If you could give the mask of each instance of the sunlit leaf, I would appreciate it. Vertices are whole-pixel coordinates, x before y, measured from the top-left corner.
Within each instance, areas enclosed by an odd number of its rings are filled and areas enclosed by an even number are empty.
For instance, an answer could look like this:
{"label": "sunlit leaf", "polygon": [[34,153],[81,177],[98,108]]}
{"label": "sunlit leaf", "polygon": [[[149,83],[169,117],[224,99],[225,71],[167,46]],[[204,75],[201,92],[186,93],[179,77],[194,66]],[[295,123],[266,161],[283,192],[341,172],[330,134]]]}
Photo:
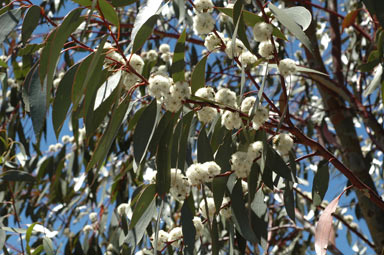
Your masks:
{"label": "sunlit leaf", "polygon": [[201,59],[195,67],[192,73],[191,82],[191,89],[193,95],[199,88],[201,88],[205,86],[205,75],[206,63],[208,56],[208,54]]}

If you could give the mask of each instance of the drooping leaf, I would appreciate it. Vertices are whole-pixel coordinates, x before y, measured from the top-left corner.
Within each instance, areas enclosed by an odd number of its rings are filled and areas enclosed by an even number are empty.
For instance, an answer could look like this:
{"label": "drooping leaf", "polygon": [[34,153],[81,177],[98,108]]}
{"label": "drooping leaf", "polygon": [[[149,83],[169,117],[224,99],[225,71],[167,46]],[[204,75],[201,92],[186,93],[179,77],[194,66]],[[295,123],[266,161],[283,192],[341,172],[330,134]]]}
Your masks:
{"label": "drooping leaf", "polygon": [[268,6],[282,25],[286,27],[293,35],[299,39],[308,50],[312,52],[313,51],[313,47],[309,39],[303,31],[302,29],[296,22],[292,15],[288,15],[285,11],[285,10],[280,9],[271,3],[269,3]]}
{"label": "drooping leaf", "polygon": [[363,94],[364,97],[366,97],[373,93],[382,83],[383,70],[383,66],[380,64],[379,64],[375,72],[374,76],[372,80],[364,91]]}
{"label": "drooping leaf", "polygon": [[267,147],[266,163],[268,166],[270,168],[276,173],[280,176],[284,178],[289,181],[293,181],[294,179],[292,175],[291,169],[289,168],[285,162],[277,152],[273,149],[271,145],[268,144]]}
{"label": "drooping leaf", "polygon": [[5,181],[13,181],[18,182],[22,181],[27,182],[33,182],[35,181],[35,177],[28,173],[23,171],[17,170],[9,170],[7,171],[6,171],[1,174],[0,175],[0,179],[4,180]]}
{"label": "drooping leaf", "polygon": [[293,189],[293,182],[289,181],[285,181],[285,185],[283,197],[284,199],[284,205],[288,215],[289,216],[291,220],[295,222],[295,203]]}
{"label": "drooping leaf", "polygon": [[253,243],[255,243],[258,241],[256,236],[252,229],[249,220],[249,218],[245,216],[249,214],[245,206],[243,198],[243,194],[241,180],[238,180],[233,188],[233,189],[230,196],[231,198],[232,218],[235,224],[236,228],[243,237],[249,241]]}
{"label": "drooping leaf", "polygon": [[0,230],[0,250],[2,250],[4,246],[6,238],[6,234],[5,230],[1,229]]}
{"label": "drooping leaf", "polygon": [[114,7],[108,2],[105,0],[98,0],[98,9],[101,15],[108,21],[114,25],[119,28],[120,25],[119,18]]}
{"label": "drooping leaf", "polygon": [[184,254],[188,254],[193,255],[194,253],[195,240],[196,230],[193,221],[194,215],[187,202],[184,202],[182,207],[181,210],[181,223],[183,236],[184,250]]}
{"label": "drooping leaf", "polygon": [[212,254],[215,255],[219,255],[220,248],[219,245],[219,235],[218,224],[215,216],[212,221],[212,229],[211,233],[212,245]]}
{"label": "drooping leaf", "polygon": [[24,48],[19,49],[18,54],[20,56],[28,55],[32,54],[37,51],[45,45],[43,44],[28,44],[23,47]]}
{"label": "drooping leaf", "polygon": [[130,230],[134,229],[134,228],[141,218],[154,199],[156,194],[156,187],[154,184],[150,184],[143,189],[137,201],[133,210],[132,217],[129,227]]}
{"label": "drooping leaf", "polygon": [[129,5],[134,3],[138,1],[139,0],[112,0],[111,2],[113,6],[117,7],[121,7]]}
{"label": "drooping leaf", "polygon": [[304,7],[300,6],[296,6],[294,7],[293,7],[282,9],[283,13],[284,11],[286,15],[290,17],[299,25],[300,25],[303,31],[307,30],[307,29],[311,23],[312,19],[312,16],[309,10],[308,10]]}
{"label": "drooping leaf", "polygon": [[79,67],[79,63],[74,65],[65,73],[58,86],[55,97],[53,102],[52,113],[52,121],[56,136],[58,139],[63,124],[66,118],[69,109],[71,104],[71,99],[72,85],[74,81],[76,72]]}
{"label": "drooping leaf", "polygon": [[149,145],[148,150],[150,153],[154,155],[155,154],[158,147],[160,141],[164,133],[166,132],[169,125],[170,121],[174,119],[174,114],[170,112],[166,112],[161,118],[155,130]]}
{"label": "drooping leaf", "polygon": [[97,91],[93,109],[96,110],[112,93],[118,85],[121,79],[122,73],[122,71],[118,71],[116,72],[108,78],[108,79]]}
{"label": "drooping leaf", "polygon": [[328,162],[326,161],[321,161],[319,164],[318,168],[313,180],[312,190],[312,194],[313,204],[316,206],[320,205],[323,199],[328,188],[329,180],[329,175]]}
{"label": "drooping leaf", "polygon": [[55,254],[54,251],[53,245],[51,239],[50,239],[47,237],[43,237],[43,243],[44,251],[45,251],[47,255],[53,255]]}
{"label": "drooping leaf", "polygon": [[187,152],[188,148],[188,138],[191,125],[194,114],[193,110],[182,117],[183,126],[182,129],[182,133],[179,142],[178,161],[177,165],[179,170],[180,169],[183,173],[184,172]]}
{"label": "drooping leaf", "polygon": [[247,38],[246,29],[243,16],[243,5],[242,1],[236,1],[236,2],[233,9],[233,18],[235,26],[235,30],[232,36],[232,44],[234,47],[236,37],[238,36],[241,41],[243,42],[245,47],[249,50],[251,50],[249,43]]}
{"label": "drooping leaf", "polygon": [[0,32],[0,44],[2,44],[10,32],[14,30],[19,21],[20,20],[23,8],[20,8],[16,9],[10,10],[0,15],[0,23],[1,27]]}
{"label": "drooping leaf", "polygon": [[129,105],[130,99],[128,95],[116,108],[113,112],[110,120],[105,132],[104,133],[97,143],[96,148],[92,156],[90,161],[87,166],[87,171],[88,171],[95,166],[99,167],[104,160],[114,140],[123,121],[127,111]]}
{"label": "drooping leaf", "polygon": [[191,91],[193,95],[199,88],[201,88],[205,86],[205,75],[206,63],[208,56],[209,55],[206,55],[198,62],[194,69],[192,73],[191,80]]}
{"label": "drooping leaf", "polygon": [[28,9],[28,10],[24,18],[22,28],[22,42],[27,43],[28,40],[37,26],[41,16],[40,13],[41,10],[39,6],[33,5]]}
{"label": "drooping leaf", "polygon": [[258,218],[263,218],[267,211],[267,205],[264,201],[264,198],[265,196],[262,190],[263,189],[260,189],[255,193],[254,198],[251,204],[251,208]]}
{"label": "drooping leaf", "polygon": [[206,134],[205,128],[202,128],[198,137],[197,146],[197,160],[199,163],[203,163],[209,161],[214,161],[213,154],[209,140]]}
{"label": "drooping leaf", "polygon": [[346,28],[347,28],[355,23],[356,18],[360,10],[358,9],[356,10],[354,10],[348,13],[344,18],[342,24],[342,31]]}
{"label": "drooping leaf", "polygon": [[146,108],[142,114],[141,114],[140,118],[137,123],[133,137],[133,152],[136,163],[139,164],[141,161],[147,148],[153,134],[154,128],[156,124],[157,112],[157,104],[155,99]]}
{"label": "drooping leaf", "polygon": [[172,64],[171,68],[172,76],[174,82],[183,81],[185,80],[184,74],[185,64],[185,59],[184,61],[185,53],[185,47],[186,33],[186,29],[184,29],[182,33],[180,35],[175,47]]}
{"label": "drooping leaf", "polygon": [[38,138],[41,132],[45,122],[46,108],[46,86],[41,85],[38,71],[39,65],[37,62],[31,69],[26,78],[24,82],[23,88],[24,88],[23,92],[25,92],[23,98],[27,109],[29,108],[32,120],[33,129],[36,136]]}

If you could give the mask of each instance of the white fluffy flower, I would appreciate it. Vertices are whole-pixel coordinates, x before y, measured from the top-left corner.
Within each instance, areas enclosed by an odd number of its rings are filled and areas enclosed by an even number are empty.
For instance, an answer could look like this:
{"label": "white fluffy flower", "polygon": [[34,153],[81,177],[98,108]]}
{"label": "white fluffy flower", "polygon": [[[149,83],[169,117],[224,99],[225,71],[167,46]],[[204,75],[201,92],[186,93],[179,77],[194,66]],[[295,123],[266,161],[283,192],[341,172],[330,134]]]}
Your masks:
{"label": "white fluffy flower", "polygon": [[246,51],[242,52],[239,58],[239,62],[240,61],[242,65],[249,66],[254,64],[255,62],[256,64],[257,59],[255,55],[254,55],[249,51]]}
{"label": "white fluffy flower", "polygon": [[248,156],[252,161],[260,157],[263,149],[263,143],[261,141],[257,141],[253,143],[252,143],[248,146],[248,150],[247,152]]}
{"label": "white fluffy flower", "polygon": [[281,133],[273,138],[273,142],[277,151],[282,155],[284,155],[288,154],[291,149],[292,149],[294,142],[292,138],[289,134],[283,133]]}
{"label": "white fluffy flower", "polygon": [[89,218],[92,223],[96,222],[98,217],[97,213],[95,212],[93,212],[89,214]]}
{"label": "white fluffy flower", "polygon": [[260,43],[258,47],[258,53],[263,57],[267,59],[271,59],[273,58],[274,48],[271,42],[269,41],[264,41]]}
{"label": "white fluffy flower", "polygon": [[190,191],[190,184],[187,177],[183,175],[180,169],[173,169],[175,168],[171,169],[171,182],[170,193],[176,200],[181,201],[182,201],[189,195]]}
{"label": "white fluffy flower", "polygon": [[211,14],[209,13],[197,13],[193,18],[193,28],[196,34],[200,35],[203,34],[207,34],[211,32],[214,29],[215,21]]}
{"label": "white fluffy flower", "polygon": [[[122,82],[127,90],[128,90],[137,83],[140,79],[135,73],[131,72],[123,72],[122,75]],[[130,63],[131,67],[139,74],[142,74],[143,69],[144,65],[144,61],[142,59],[139,55],[133,54],[131,58]]]}
{"label": "white fluffy flower", "polygon": [[106,64],[110,65],[114,65],[117,63],[115,62],[124,63],[124,59],[121,54],[119,54],[116,50],[110,43],[106,42],[104,45],[103,49],[107,49],[107,52],[105,60],[104,60]]}
{"label": "white fluffy flower", "polygon": [[157,60],[158,54],[155,50],[151,49],[153,50],[149,50],[147,53],[147,58],[150,62],[155,61]]}
{"label": "white fluffy flower", "polygon": [[[159,230],[158,235],[158,237],[156,247],[158,251],[162,250],[165,246],[169,236],[168,232],[167,232],[163,230]],[[153,233],[150,239],[151,239],[152,246],[155,247],[155,233]]]}
{"label": "white fluffy flower", "polygon": [[85,225],[83,228],[83,232],[87,233],[93,231],[93,227],[90,225]]}
{"label": "white fluffy flower", "polygon": [[170,244],[174,247],[178,248],[180,246],[181,240],[179,240],[183,237],[182,228],[180,227],[174,227],[169,233],[168,238],[168,242],[173,242]]}
{"label": "white fluffy flower", "polygon": [[227,130],[238,129],[242,126],[241,125],[242,121],[240,116],[238,112],[225,111],[222,116],[221,122],[223,126],[225,126]]}
{"label": "white fluffy flower", "polygon": [[260,104],[258,108],[256,111],[254,116],[252,120],[253,128],[253,129],[258,130],[269,118],[269,112],[268,108],[264,107],[261,105]]}
{"label": "white fluffy flower", "polygon": [[281,75],[285,77],[292,74],[296,71],[297,68],[295,63],[292,59],[286,58],[288,59],[284,59],[279,62],[279,71]]}
{"label": "white fluffy flower", "polygon": [[64,144],[68,143],[72,143],[74,141],[74,137],[71,137],[67,135],[64,135],[62,138],[62,143]]}
{"label": "white fluffy flower", "polygon": [[193,219],[193,223],[196,231],[195,239],[197,239],[202,236],[203,232],[204,226],[202,222],[200,217],[195,216]]}
{"label": "white fluffy flower", "polygon": [[263,22],[259,22],[253,27],[253,31],[255,40],[260,42],[268,40],[272,34],[273,30],[273,26],[270,24]]}
{"label": "white fluffy flower", "polygon": [[202,12],[207,11],[211,12],[212,11],[214,6],[211,0],[195,0],[194,2],[195,8],[197,11]]}
{"label": "white fluffy flower", "polygon": [[[138,73],[141,74],[143,70],[144,64],[144,62],[140,55],[135,54],[134,53],[130,59],[129,63],[132,68]],[[129,61],[129,56],[128,59]]]}
{"label": "white fluffy flower", "polygon": [[180,98],[171,93],[167,93],[163,99],[164,106],[166,110],[171,112],[175,112],[179,111],[182,106],[182,102]]}
{"label": "white fluffy flower", "polygon": [[236,97],[236,93],[227,88],[223,88],[219,89],[215,96],[215,101],[219,103],[233,107],[237,107]]}
{"label": "white fluffy flower", "polygon": [[154,97],[159,100],[160,100],[162,96],[166,96],[169,92],[170,87],[172,83],[172,79],[169,77],[168,77],[161,75],[153,75],[155,76],[151,76],[148,82],[149,82],[148,89],[148,93],[149,95]]}
{"label": "white fluffy flower", "polygon": [[207,173],[204,169],[201,163],[195,163],[191,165],[187,168],[186,175],[187,176],[191,185],[194,185],[192,186],[198,185],[206,181],[206,179],[208,179]]}
{"label": "white fluffy flower", "polygon": [[251,97],[247,97],[242,101],[241,106],[241,111],[246,114],[249,114],[249,112],[252,108],[256,100],[256,97],[250,96]]}
{"label": "white fluffy flower", "polygon": [[217,115],[217,110],[211,107],[204,107],[198,111],[197,114],[199,121],[203,123],[209,123],[213,121]]}
{"label": "white fluffy flower", "polygon": [[221,168],[217,163],[213,161],[209,161],[202,164],[203,171],[204,170],[207,174],[208,178],[209,179],[205,181],[208,182],[212,181],[215,176],[219,174],[220,174]]}
{"label": "white fluffy flower", "polygon": [[252,164],[252,160],[248,157],[248,153],[246,152],[239,151],[233,154],[232,153],[230,164],[231,162],[231,168],[235,173],[238,178],[247,178],[251,170]]}
{"label": "white fluffy flower", "polygon": [[[214,200],[212,197],[208,197],[206,200],[207,200],[207,205],[208,209],[209,219],[212,220],[215,212],[216,210]],[[200,211],[200,212],[204,218],[207,218],[207,213],[205,203],[205,202],[204,198],[200,203],[199,207]]]}
{"label": "white fluffy flower", "polygon": [[230,199],[228,197],[224,197],[222,203],[220,211],[220,215],[222,215],[225,219],[229,219],[232,215],[230,204]]}
{"label": "white fluffy flower", "polygon": [[168,44],[161,44],[159,47],[159,51],[164,54],[165,53],[169,53],[170,51],[170,45]]}
{"label": "white fluffy flower", "polygon": [[213,89],[214,88],[208,87],[204,87],[199,89],[195,92],[195,96],[196,96],[206,99],[211,100],[215,100],[215,93]]}
{"label": "white fluffy flower", "polygon": [[164,62],[169,63],[171,63],[173,58],[173,53],[169,52],[167,53],[165,53],[161,54],[161,58]]}
{"label": "white fluffy flower", "polygon": [[117,211],[118,215],[122,217],[122,216],[127,215],[129,208],[129,204],[127,203],[122,203],[117,207]]}
{"label": "white fluffy flower", "polygon": [[221,43],[220,37],[222,40],[224,37],[223,33],[217,32],[219,34],[220,38],[216,36],[216,34],[212,32],[208,34],[205,39],[204,45],[207,49],[208,51],[212,51],[216,48],[220,47]]}
{"label": "white fluffy flower", "polygon": [[191,89],[188,83],[184,81],[179,81],[175,83],[170,87],[170,93],[177,97],[181,100],[188,98],[190,98],[191,94]]}
{"label": "white fluffy flower", "polygon": [[227,39],[229,40],[226,40],[226,47],[225,51],[228,56],[228,57],[232,59],[235,55],[235,57],[240,56],[242,52],[246,51],[246,48],[242,42],[238,39],[235,40],[235,44],[234,48],[232,45],[232,41],[231,39]]}

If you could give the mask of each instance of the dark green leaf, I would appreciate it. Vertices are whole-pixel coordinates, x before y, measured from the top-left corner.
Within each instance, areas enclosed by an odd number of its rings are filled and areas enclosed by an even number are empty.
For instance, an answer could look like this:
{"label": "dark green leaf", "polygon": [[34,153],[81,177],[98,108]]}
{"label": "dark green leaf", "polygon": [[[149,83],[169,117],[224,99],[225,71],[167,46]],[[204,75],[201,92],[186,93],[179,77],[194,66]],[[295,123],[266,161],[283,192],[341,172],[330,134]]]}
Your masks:
{"label": "dark green leaf", "polygon": [[155,154],[160,141],[163,135],[166,131],[168,127],[171,120],[174,119],[174,114],[170,112],[166,112],[162,117],[160,121],[155,130],[149,145],[148,150],[151,154]]}
{"label": "dark green leaf", "polygon": [[12,181],[19,182],[17,181],[33,182],[35,181],[35,177],[34,177],[30,174],[26,172],[18,170],[9,170],[7,171],[6,171],[1,174],[0,173],[0,178],[4,180],[5,181]]}
{"label": "dark green leaf", "polygon": [[1,45],[11,31],[13,31],[16,26],[20,20],[23,8],[17,8],[19,9],[14,9],[0,15],[0,27],[1,25],[0,34],[0,45]]}
{"label": "dark green leaf", "polygon": [[39,6],[33,5],[28,9],[28,10],[24,18],[23,24],[22,27],[22,42],[26,43],[30,37],[37,26],[39,22],[41,16],[40,13],[41,10]]}
{"label": "dark green leaf", "polygon": [[251,225],[249,221],[249,218],[245,215],[248,215],[248,212],[245,206],[243,198],[243,194],[241,180],[239,179],[233,188],[232,192],[230,197],[231,197],[232,218],[235,224],[236,228],[243,237],[249,241],[253,243],[257,243],[257,238],[251,227]]}
{"label": "dark green leaf", "polygon": [[184,73],[185,65],[184,54],[185,56],[185,47],[186,33],[186,29],[184,29],[182,33],[180,35],[175,47],[172,64],[171,68],[172,76],[174,82],[180,81],[184,81],[185,79]]}
{"label": "dark green leaf", "polygon": [[53,102],[52,113],[52,121],[56,136],[57,137],[59,136],[62,126],[66,118],[71,102],[72,84],[74,83],[75,75],[80,64],[74,65],[65,73],[58,86],[55,97]]}
{"label": "dark green leaf", "polygon": [[283,10],[280,9],[271,3],[269,3],[268,6],[282,25],[286,27],[294,36],[298,38],[309,51],[313,52],[313,47],[309,39],[300,26],[295,22],[294,18],[289,15]]}
{"label": "dark green leaf", "polygon": [[44,44],[27,44],[27,45],[19,50],[18,53],[19,56],[29,55],[37,51],[41,48],[44,47]]}
{"label": "dark green leaf", "polygon": [[276,173],[280,176],[286,179],[286,180],[293,181],[292,173],[290,168],[289,168],[285,162],[277,152],[268,144],[267,146],[266,165],[270,168]]}
{"label": "dark green leaf", "polygon": [[189,133],[192,121],[193,115],[194,117],[194,112],[192,111],[183,116],[181,121],[183,122],[182,133],[179,142],[178,159],[178,163],[177,164],[179,170],[180,168],[183,173],[184,171],[185,166],[188,143]]}
{"label": "dark green leaf", "polygon": [[295,203],[293,191],[293,182],[287,181],[285,181],[284,196],[284,202],[285,208],[289,217],[295,222]]}
{"label": "dark green leaf", "polygon": [[25,104],[28,104],[32,120],[33,127],[36,137],[38,137],[43,127],[45,122],[46,108],[46,86],[41,85],[38,71],[39,65],[35,64],[31,69],[26,78],[24,84],[24,100]]}
{"label": "dark green leaf", "polygon": [[153,184],[151,184],[144,188],[140,195],[140,196],[135,204],[135,206],[132,214],[132,218],[129,227],[130,230],[134,229],[134,228],[141,218],[154,199],[156,194],[156,186]]}
{"label": "dark green leaf", "polygon": [[[50,92],[52,87],[53,79],[54,74],[61,50],[64,44],[73,31],[84,21],[84,17],[80,17],[82,9],[74,9],[65,17],[61,25],[56,28],[51,32],[46,40],[46,44],[42,51],[40,61],[39,73],[41,82],[46,82],[46,90]],[[47,101],[49,102],[50,97],[50,93],[47,93]]]}
{"label": "dark green leaf", "polygon": [[272,173],[272,169],[268,166],[268,162],[267,164],[262,172],[262,180],[265,185],[272,190],[274,189],[273,184],[273,182],[272,177],[273,179]]}
{"label": "dark green leaf", "polygon": [[220,251],[219,242],[219,235],[218,224],[215,216],[212,221],[212,230],[211,234],[212,242],[212,254],[215,255],[219,255],[219,249]]}
{"label": "dark green leaf", "polygon": [[0,250],[2,250],[4,246],[6,237],[6,232],[2,229],[0,229]]}
{"label": "dark green leaf", "polygon": [[121,7],[129,5],[134,3],[140,0],[112,0],[111,2],[113,6],[117,7]]}
{"label": "dark green leaf", "polygon": [[191,91],[193,95],[199,88],[201,88],[205,86],[205,73],[206,63],[208,56],[209,55],[206,55],[198,62],[194,69],[192,73],[191,80]]}
{"label": "dark green leaf", "polygon": [[108,21],[114,25],[119,28],[119,18],[116,12],[114,7],[108,2],[105,0],[98,0],[98,5],[100,14]]}
{"label": "dark green leaf", "polygon": [[189,203],[184,202],[184,203],[181,210],[181,223],[183,236],[184,250],[184,254],[188,254],[193,255],[194,253],[195,240],[196,230],[193,221],[194,215],[188,204]]}
{"label": "dark green leaf", "polygon": [[197,143],[197,159],[199,163],[202,163],[215,160],[214,159],[213,156],[213,154],[209,140],[206,134],[205,128],[203,127],[200,132]]}
{"label": "dark green leaf", "polygon": [[147,40],[150,35],[151,35],[158,18],[159,18],[159,15],[153,15],[144,23],[138,31],[133,41],[133,45],[132,52],[135,52],[139,50],[144,44]]}
{"label": "dark green leaf", "polygon": [[323,199],[328,188],[329,180],[329,176],[328,161],[321,161],[319,164],[318,169],[315,175],[313,180],[312,191],[313,204],[316,206],[320,205]]}
{"label": "dark green leaf", "polygon": [[133,152],[136,163],[139,164],[143,157],[147,147],[147,144],[150,143],[153,128],[156,124],[157,106],[156,100],[153,100],[149,106],[145,109],[137,123],[133,137]]}
{"label": "dark green leaf", "polygon": [[243,42],[245,47],[249,50],[251,50],[251,48],[248,41],[246,33],[246,29],[243,16],[243,5],[242,1],[236,1],[236,2],[233,9],[233,20],[235,25],[236,23],[236,27],[233,36],[233,38],[236,38],[238,34],[239,39]]}
{"label": "dark green leaf", "polygon": [[113,112],[109,123],[103,135],[99,140],[97,144],[93,155],[92,156],[90,161],[87,166],[87,171],[88,171],[95,166],[99,167],[104,160],[115,138],[122,123],[128,108],[130,100],[130,98],[128,95],[116,108]]}

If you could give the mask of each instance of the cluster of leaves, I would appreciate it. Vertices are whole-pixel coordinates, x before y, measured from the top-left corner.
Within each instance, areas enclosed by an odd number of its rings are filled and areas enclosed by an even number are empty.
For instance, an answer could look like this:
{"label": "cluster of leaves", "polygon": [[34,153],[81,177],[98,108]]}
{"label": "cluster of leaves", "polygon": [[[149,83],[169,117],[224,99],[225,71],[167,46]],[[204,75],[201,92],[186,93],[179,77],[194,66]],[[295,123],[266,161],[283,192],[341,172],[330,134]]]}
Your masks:
{"label": "cluster of leaves", "polygon": [[[311,13],[302,6],[283,8],[280,0],[269,4],[269,13],[259,0],[247,4],[239,0],[231,7],[222,1],[214,1],[213,17],[227,17],[217,22],[217,30],[227,35],[234,42],[237,37],[253,55],[258,56],[258,61],[251,66],[243,66],[238,58],[231,59],[225,53],[223,44],[216,52],[204,53],[204,36],[194,35],[191,14],[195,11],[193,1],[77,0],[71,2],[63,0],[37,6],[28,0],[4,1],[0,11],[0,41],[4,57],[0,59],[0,78],[2,85],[0,151],[3,170],[1,174],[0,195],[5,202],[0,205],[0,247],[5,253],[50,254],[60,253],[71,254],[144,254],[153,248],[148,241],[151,236],[157,241],[159,229],[170,230],[176,226],[182,226],[182,246],[177,248],[169,241],[161,252],[171,254],[175,252],[194,253],[250,253],[301,254],[309,250],[324,254],[327,246],[337,252],[332,214],[347,228],[347,241],[359,249],[362,242],[376,249],[381,247],[366,238],[337,205],[341,195],[329,204],[323,202],[330,178],[328,160],[349,179],[342,181],[359,189],[381,205],[374,188],[366,186],[334,156],[344,156],[346,145],[335,139],[333,128],[319,98],[322,92],[315,85],[320,84],[356,108],[357,122],[367,123],[364,118],[368,115],[379,123],[383,121],[379,86],[384,91],[382,84],[383,30],[369,23],[356,25],[356,21],[365,17],[359,4],[350,3],[351,13],[346,16],[342,26],[353,39],[348,40],[343,58],[351,59],[343,72],[350,87],[343,89],[324,73],[333,69],[310,66],[311,59],[303,57],[303,52],[313,56],[318,51],[326,62],[329,41],[321,39],[321,50],[312,38],[322,34],[321,29],[316,35]],[[187,81],[193,93],[205,86],[229,88],[237,93],[240,103],[244,96],[256,95],[258,102],[267,102],[272,114],[263,127],[257,131],[251,128],[248,113],[242,113],[242,127],[238,130],[227,130],[221,123],[220,114],[210,125],[199,122],[196,113],[204,106],[214,107],[218,112],[239,110],[195,96],[183,101],[183,108],[176,113],[167,112],[145,91],[152,71],[161,65],[175,81]],[[215,160],[222,172],[210,182],[193,188],[188,198],[180,202],[168,195],[171,185],[170,168],[178,168],[184,173],[193,162],[203,163]],[[171,63],[158,57],[154,62],[146,59],[139,83],[127,90],[124,86],[124,72],[134,72],[129,63],[130,53],[142,54],[157,48],[164,43],[171,45],[173,55]],[[237,151],[244,151],[254,141],[262,141],[264,150],[258,162],[253,164],[249,177],[243,180],[237,178],[231,167],[231,155]],[[262,21],[273,23],[273,37],[277,42],[272,61],[264,59],[257,54],[258,43],[253,40],[252,27]],[[376,165],[380,165],[383,138],[374,138],[374,131],[365,135],[361,145],[365,147],[365,160],[372,162],[374,181],[378,190],[382,190],[383,183]],[[204,219],[204,234],[195,241],[194,216],[202,217],[198,205],[209,196],[213,197],[216,211],[213,218]],[[273,146],[273,138],[281,132],[291,132],[296,144],[288,155],[280,155]],[[286,56],[299,60],[298,73],[287,79],[273,71]],[[108,40],[114,44],[114,50],[125,58],[123,63],[116,61],[112,68],[105,63],[111,61],[110,50],[104,48]],[[229,198],[232,216],[228,219],[220,214],[224,197]],[[347,191],[357,218],[362,218],[357,198]],[[63,138],[63,143],[48,148],[43,144],[54,140],[49,136],[53,131],[56,139]],[[366,43],[360,42],[364,31],[377,30],[375,40],[365,37]],[[318,25],[324,29],[328,14],[319,10]],[[116,208],[127,203],[129,208],[123,213]],[[87,218],[92,212],[97,212],[97,222]],[[293,57],[288,45],[298,50]],[[158,173],[153,178],[153,168]],[[375,76],[370,73],[376,67]],[[63,137],[71,133],[73,137]]]}

